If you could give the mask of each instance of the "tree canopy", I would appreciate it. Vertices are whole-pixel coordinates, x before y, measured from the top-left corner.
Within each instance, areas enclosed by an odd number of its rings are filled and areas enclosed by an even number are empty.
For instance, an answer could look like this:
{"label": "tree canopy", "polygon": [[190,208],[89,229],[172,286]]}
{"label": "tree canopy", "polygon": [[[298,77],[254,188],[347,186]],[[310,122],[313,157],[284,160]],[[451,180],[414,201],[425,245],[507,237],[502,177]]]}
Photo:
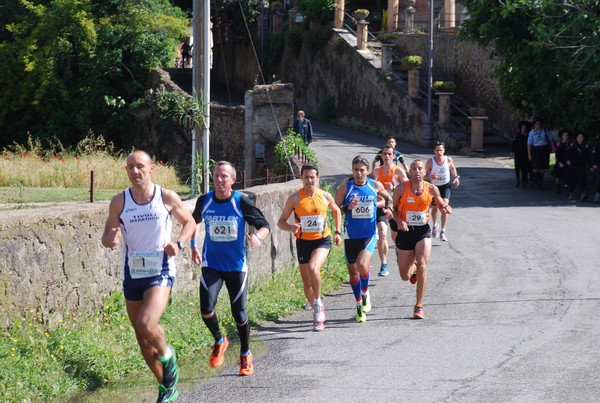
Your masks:
{"label": "tree canopy", "polygon": [[91,129],[120,145],[127,134],[128,109],[142,98],[152,69],[159,66],[170,66],[173,62],[176,45],[186,35],[188,22],[184,13],[166,0],[2,0],[0,7],[0,58],[3,62],[3,70],[0,76],[0,146],[10,145],[14,142],[24,143],[29,132],[36,138],[56,137],[67,145],[84,138]]}
{"label": "tree canopy", "polygon": [[465,0],[464,4],[468,8],[469,16],[461,28],[461,36],[483,45],[493,45],[500,60],[494,73],[498,80],[504,101],[516,108],[525,116],[543,117],[548,127],[568,127],[574,130],[581,130],[596,136],[600,128],[600,0]]}

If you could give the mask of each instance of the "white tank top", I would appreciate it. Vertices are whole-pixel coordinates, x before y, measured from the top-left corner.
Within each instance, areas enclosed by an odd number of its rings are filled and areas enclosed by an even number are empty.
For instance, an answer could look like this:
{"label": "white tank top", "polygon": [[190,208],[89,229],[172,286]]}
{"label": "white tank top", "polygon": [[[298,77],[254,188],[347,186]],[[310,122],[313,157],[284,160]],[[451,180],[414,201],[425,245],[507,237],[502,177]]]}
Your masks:
{"label": "white tank top", "polygon": [[431,157],[432,165],[431,173],[437,173],[437,179],[431,179],[431,183],[437,186],[448,184],[450,181],[450,173],[448,160],[447,156],[443,156],[444,160],[441,165],[437,164],[435,157]]}
{"label": "white tank top", "polygon": [[161,275],[175,277],[175,269],[174,258],[165,254],[163,247],[166,243],[171,242],[172,220],[171,214],[163,202],[161,186],[155,185],[154,195],[150,202],[143,204],[136,203],[131,194],[131,189],[124,190],[124,206],[120,216],[120,225],[126,248],[124,259],[124,279],[129,276],[133,279],[151,277]]}

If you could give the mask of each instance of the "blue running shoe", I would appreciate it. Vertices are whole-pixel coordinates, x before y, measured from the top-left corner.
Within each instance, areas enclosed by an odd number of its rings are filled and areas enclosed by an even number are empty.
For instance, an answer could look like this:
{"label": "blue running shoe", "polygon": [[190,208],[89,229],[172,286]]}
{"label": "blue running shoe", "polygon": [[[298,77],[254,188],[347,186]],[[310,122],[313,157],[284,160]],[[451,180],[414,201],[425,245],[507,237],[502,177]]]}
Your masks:
{"label": "blue running shoe", "polygon": [[382,264],[379,271],[378,276],[385,277],[389,275],[389,269],[387,264]]}

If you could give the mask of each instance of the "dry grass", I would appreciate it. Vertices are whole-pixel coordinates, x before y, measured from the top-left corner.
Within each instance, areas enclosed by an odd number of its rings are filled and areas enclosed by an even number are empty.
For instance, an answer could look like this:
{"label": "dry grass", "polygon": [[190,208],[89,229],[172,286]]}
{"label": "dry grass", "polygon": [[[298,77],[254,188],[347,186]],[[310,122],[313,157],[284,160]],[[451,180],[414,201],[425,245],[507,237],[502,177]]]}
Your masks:
{"label": "dry grass", "polygon": [[[55,188],[90,188],[91,171],[94,173],[94,189],[123,189],[130,185],[125,171],[126,159],[126,153],[114,152],[114,147],[109,143],[105,143],[103,137],[90,134],[72,150],[64,149],[60,143],[53,144],[49,147],[43,147],[40,141],[30,139],[27,146],[16,145],[10,150],[3,150],[0,160],[0,187]],[[154,182],[168,188],[176,188],[180,186],[174,167],[155,161],[155,169],[152,177]]]}

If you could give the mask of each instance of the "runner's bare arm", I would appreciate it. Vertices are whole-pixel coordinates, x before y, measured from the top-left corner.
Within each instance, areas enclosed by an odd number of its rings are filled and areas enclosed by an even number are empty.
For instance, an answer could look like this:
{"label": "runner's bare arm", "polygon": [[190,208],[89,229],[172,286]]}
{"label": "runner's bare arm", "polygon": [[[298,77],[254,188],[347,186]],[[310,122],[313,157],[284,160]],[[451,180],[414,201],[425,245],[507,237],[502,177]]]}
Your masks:
{"label": "runner's bare arm", "polygon": [[393,201],[392,197],[387,191],[384,186],[381,182],[375,181],[376,187],[378,194],[384,201],[383,211],[385,212],[388,219],[393,219]]}
{"label": "runner's bare arm", "polygon": [[[196,223],[189,209],[185,206],[177,193],[168,189],[163,189],[163,199],[167,208],[169,208],[173,217],[183,226],[177,240],[186,243],[190,240],[195,233],[196,229]],[[176,242],[170,242],[164,245],[165,253],[170,256],[176,255],[180,250]]]}
{"label": "runner's bare arm", "polygon": [[453,179],[452,183],[456,189],[457,188],[458,188],[460,184],[460,178],[457,172],[457,170],[455,166],[451,157],[448,157],[449,168],[451,173],[452,174],[454,179]]}
{"label": "runner's bare arm", "polygon": [[336,203],[333,197],[330,193],[323,191],[324,197],[328,201],[329,205],[328,205],[331,210],[335,225],[334,240],[335,245],[340,245],[342,240],[341,236],[342,214],[340,209]]}
{"label": "runner's bare arm", "polygon": [[109,214],[106,221],[104,230],[101,241],[103,246],[107,248],[113,248],[120,242],[121,236],[121,232],[119,222],[119,217],[124,205],[124,196],[122,191],[113,197],[109,205]]}
{"label": "runner's bare arm", "polygon": [[429,184],[429,189],[437,206],[439,210],[446,214],[451,214],[452,210],[451,206],[448,204],[446,204],[444,199],[442,198],[438,188],[434,185],[433,184]]}
{"label": "runner's bare arm", "polygon": [[287,199],[281,214],[278,220],[277,225],[281,230],[288,231],[295,233],[300,229],[300,225],[296,223],[288,223],[288,220],[294,209],[297,205],[299,201],[298,192],[296,192]]}

